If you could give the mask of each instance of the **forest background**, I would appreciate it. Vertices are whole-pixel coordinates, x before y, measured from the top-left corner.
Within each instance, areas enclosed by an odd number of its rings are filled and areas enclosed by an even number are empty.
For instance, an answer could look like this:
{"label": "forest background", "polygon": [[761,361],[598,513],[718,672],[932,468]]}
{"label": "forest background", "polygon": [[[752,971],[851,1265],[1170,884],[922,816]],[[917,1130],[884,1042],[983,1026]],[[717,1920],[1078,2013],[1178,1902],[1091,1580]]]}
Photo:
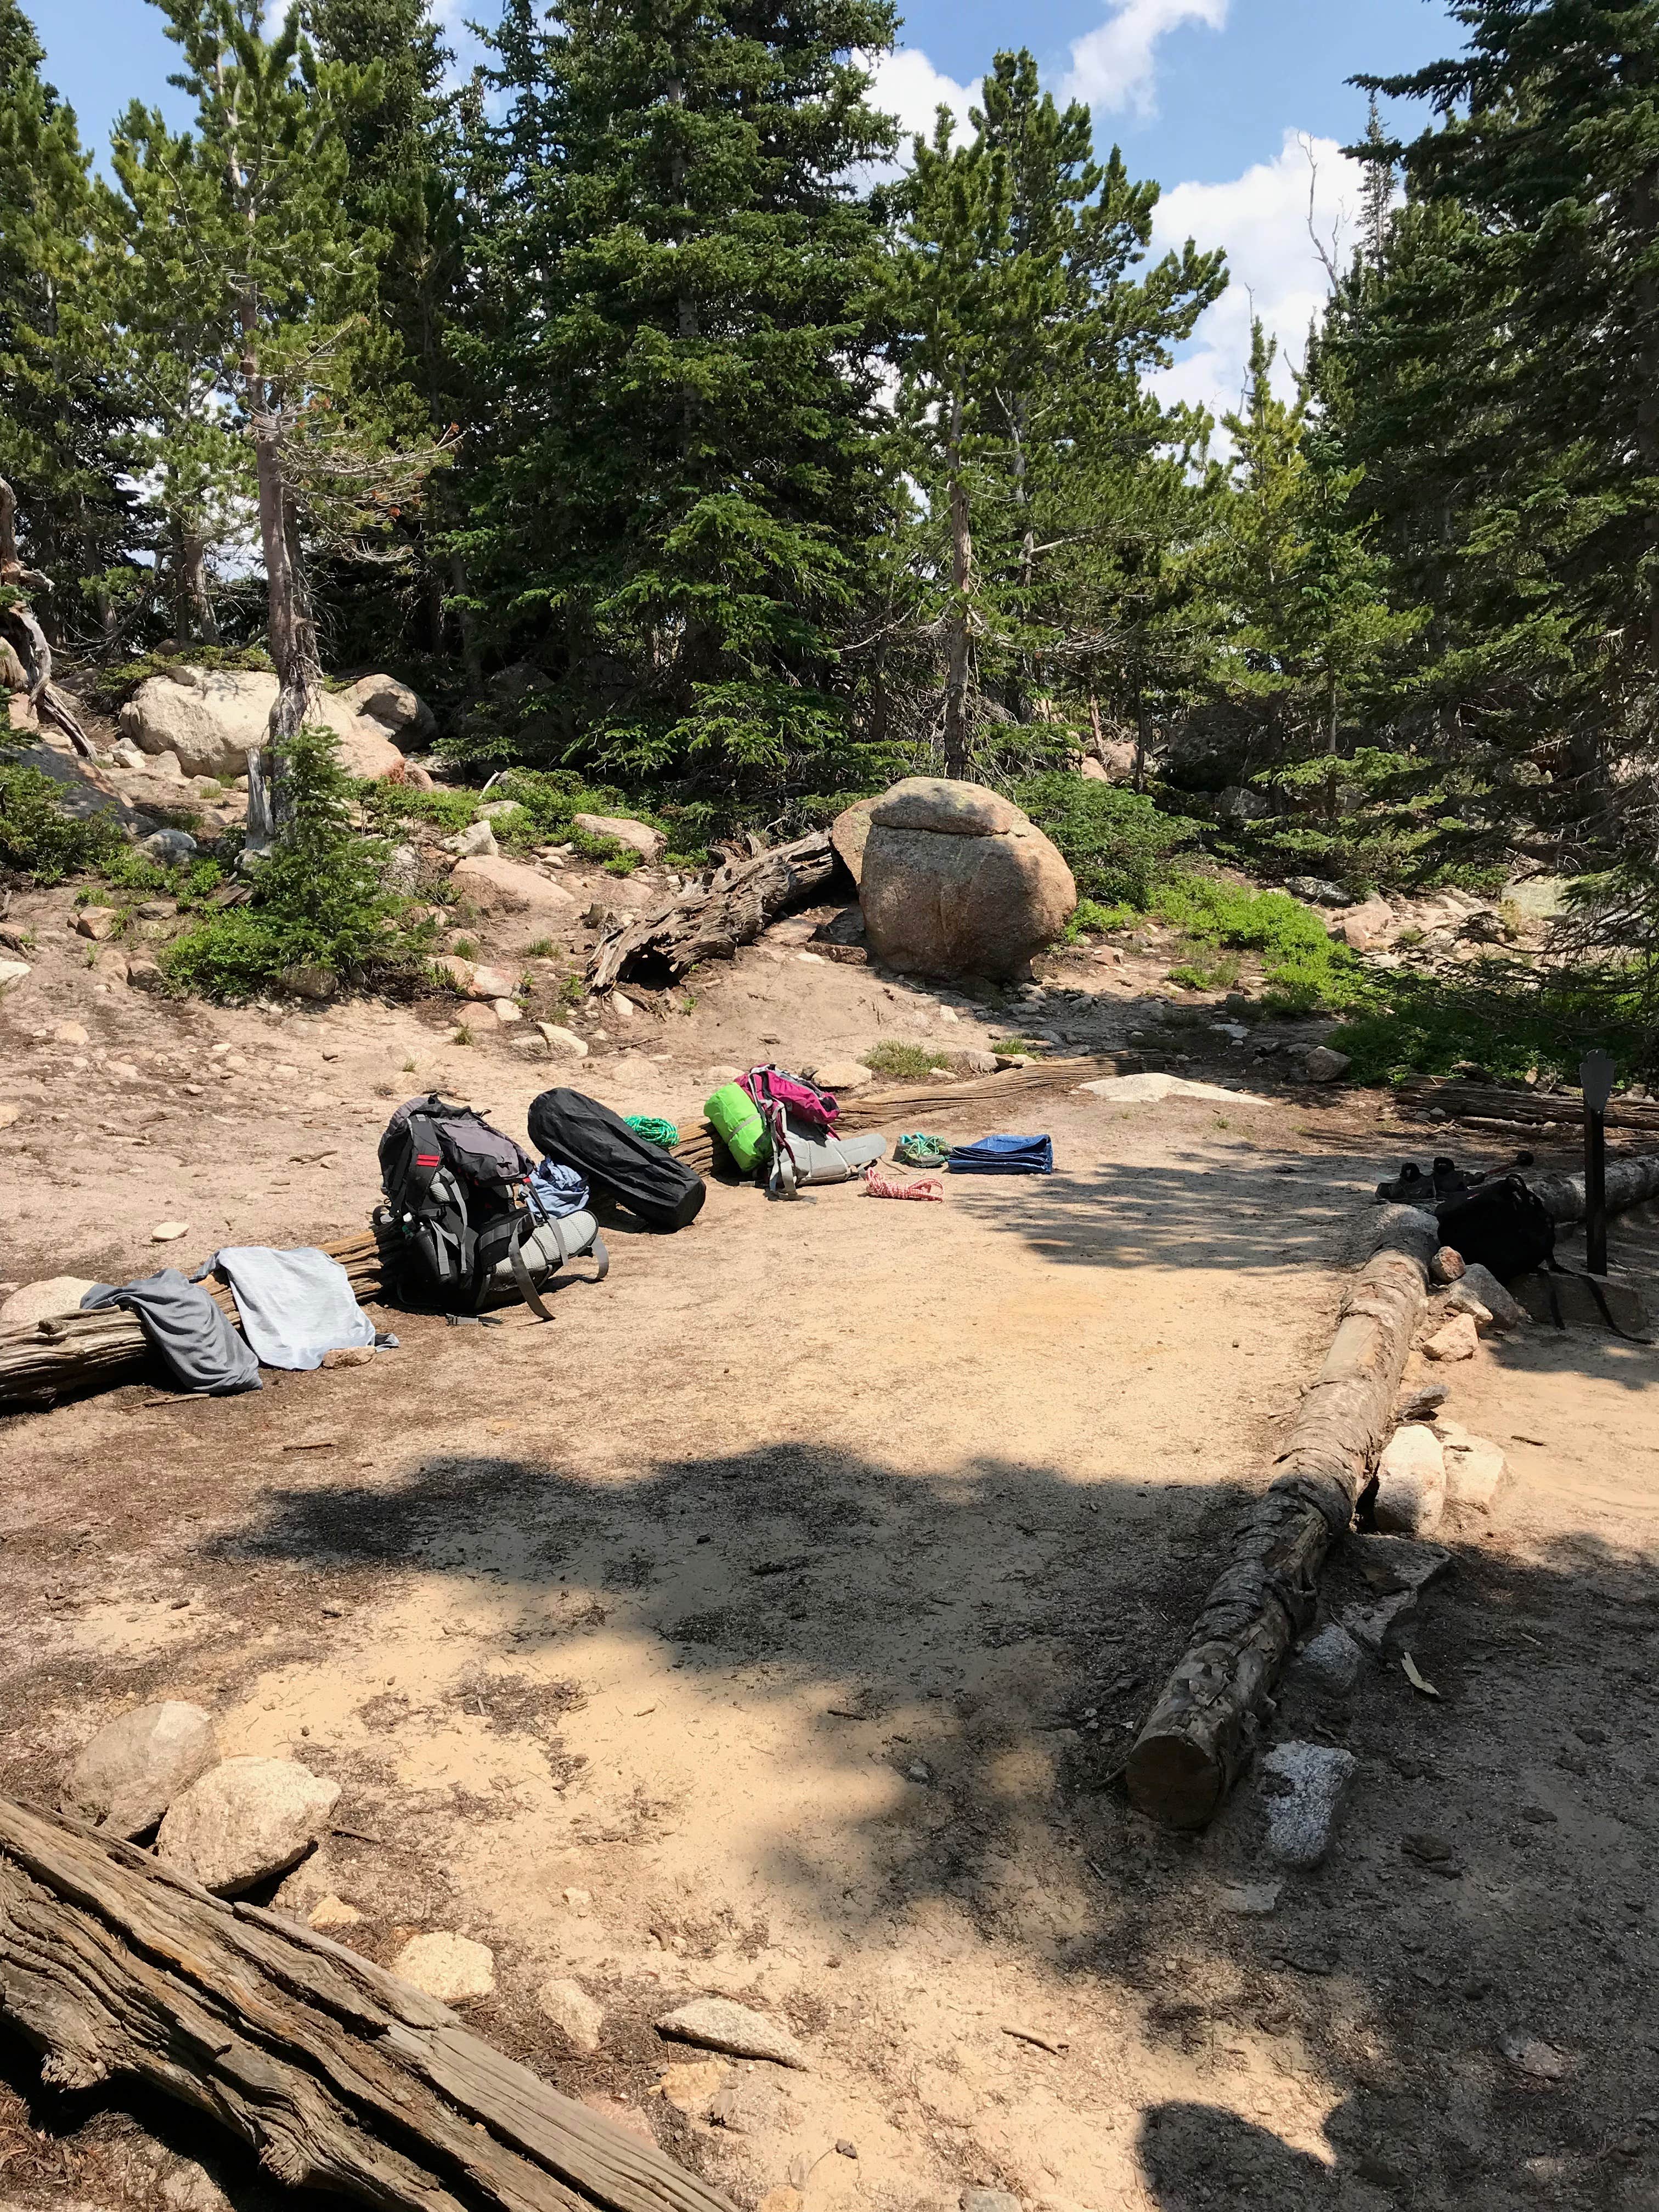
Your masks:
{"label": "forest background", "polygon": [[[1366,180],[1348,235],[1315,231],[1328,298],[1291,363],[1260,326],[1237,403],[1219,414],[1180,398],[1170,366],[1228,281],[1224,255],[1201,238],[1152,249],[1158,188],[1096,141],[1088,106],[1054,97],[1026,52],[999,52],[967,114],[905,144],[875,92],[898,26],[887,0],[571,0],[556,15],[511,0],[461,73],[425,0],[308,0],[280,23],[248,0],[160,0],[187,123],[136,99],[95,164],[16,0],[0,3],[0,474],[16,489],[21,584],[63,665],[84,665],[107,704],[167,659],[271,656],[291,736],[319,684],[385,666],[432,702],[449,773],[478,780],[502,767],[652,805],[688,848],[738,822],[803,825],[895,775],[927,768],[1015,788],[1067,849],[1098,927],[1124,905],[1225,903],[1230,879],[1365,892],[1547,875],[1570,886],[1547,1011],[1504,1015],[1507,1060],[1538,1067],[1609,1024],[1652,1057],[1659,588],[1659,7],[1651,0],[1472,0],[1450,10],[1461,48],[1443,63],[1369,87],[1389,103],[1352,149]],[[1472,1048],[1468,978],[1453,1017],[1414,1009],[1398,1058]],[[1337,1006],[1360,988],[1310,951],[1291,994]]]}

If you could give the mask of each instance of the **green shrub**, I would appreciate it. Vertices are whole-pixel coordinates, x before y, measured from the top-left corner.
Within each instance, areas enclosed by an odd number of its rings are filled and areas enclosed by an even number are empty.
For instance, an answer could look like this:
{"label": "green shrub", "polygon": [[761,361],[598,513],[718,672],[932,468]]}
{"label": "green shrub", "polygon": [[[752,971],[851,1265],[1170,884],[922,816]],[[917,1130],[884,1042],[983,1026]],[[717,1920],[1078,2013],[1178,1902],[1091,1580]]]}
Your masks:
{"label": "green shrub", "polygon": [[1130,926],[1138,917],[1138,909],[1126,903],[1106,907],[1092,898],[1080,897],[1064,933],[1065,942],[1075,943],[1085,935],[1102,934]]}
{"label": "green shrub", "polygon": [[1072,871],[1080,897],[1109,908],[1127,904],[1145,908],[1168,875],[1171,856],[1195,843],[1201,825],[1184,817],[1165,815],[1149,798],[1063,771],[1054,771],[1022,781],[1012,790],[1017,802],[1060,850]]}
{"label": "green shrub", "polygon": [[420,977],[434,934],[428,923],[411,931],[399,919],[408,902],[385,890],[386,847],[355,835],[347,813],[354,787],[339,763],[337,739],[325,727],[306,727],[281,750],[281,793],[289,815],[282,837],[252,874],[252,896],[246,904],[210,913],[167,947],[159,962],[172,980],[212,998],[246,998],[296,968],[317,968],[346,982],[410,986]]}
{"label": "green shrub", "polygon": [[274,665],[267,651],[261,646],[222,647],[195,645],[161,654],[149,653],[137,660],[103,667],[94,678],[87,696],[92,704],[105,714],[113,716],[144,681],[185,664],[210,669],[252,670],[274,673]]}
{"label": "green shrub", "polygon": [[1237,981],[1241,967],[1240,957],[1235,952],[1195,945],[1182,961],[1169,969],[1169,980],[1189,989],[1207,990],[1229,988]]}
{"label": "green shrub", "polygon": [[128,861],[131,852],[118,823],[104,812],[77,817],[63,805],[59,786],[46,772],[0,755],[0,864],[43,885],[59,883],[72,876],[119,866]]}
{"label": "green shrub", "polygon": [[1410,1073],[1447,1074],[1470,1060],[1499,1079],[1577,1084],[1578,1062],[1591,1048],[1603,1047],[1613,1055],[1622,1079],[1659,1077],[1659,1025],[1653,975],[1642,967],[1539,969],[1496,955],[1444,979],[1401,969],[1375,976],[1368,998],[1336,1033],[1334,1042],[1352,1059],[1355,1081],[1386,1081]]}
{"label": "green shrub", "polygon": [[949,1054],[944,1051],[896,1040],[882,1040],[862,1055],[863,1063],[875,1073],[896,1079],[921,1079],[948,1063]]}
{"label": "green shrub", "polygon": [[1044,1053],[1049,1048],[1043,1041],[1012,1036],[992,1041],[989,1048],[995,1054],[1006,1055],[1034,1055]]}
{"label": "green shrub", "polygon": [[1181,930],[1194,947],[1213,946],[1259,952],[1264,968],[1264,1002],[1276,1011],[1297,1013],[1341,1009],[1358,1004],[1367,991],[1366,971],[1353,954],[1329,937],[1318,915],[1282,891],[1258,892],[1188,872],[1169,879],[1152,901],[1152,911],[1164,922]]}

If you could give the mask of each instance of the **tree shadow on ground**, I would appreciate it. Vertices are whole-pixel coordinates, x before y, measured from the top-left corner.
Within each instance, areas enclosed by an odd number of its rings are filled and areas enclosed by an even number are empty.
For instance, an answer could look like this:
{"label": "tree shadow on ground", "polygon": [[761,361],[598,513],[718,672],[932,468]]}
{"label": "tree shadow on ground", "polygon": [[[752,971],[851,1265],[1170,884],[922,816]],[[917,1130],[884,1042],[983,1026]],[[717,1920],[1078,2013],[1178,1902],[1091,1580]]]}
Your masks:
{"label": "tree shadow on ground", "polygon": [[[580,1669],[580,1644],[538,1608],[559,1571],[568,1606],[603,1602],[611,1628],[657,1644],[709,1696],[761,1709],[823,1687],[845,1717],[825,1720],[814,1756],[851,1774],[872,1758],[929,1775],[897,1814],[849,1814],[868,1873],[851,1894],[793,1840],[778,1844],[766,1873],[855,1945],[942,1907],[1073,1990],[1080,2017],[1133,2007],[1146,2042],[1216,2076],[1218,2118],[1170,2100],[1141,2139],[1147,2183],[1164,2212],[1218,2205],[1497,2208],[1564,2176],[1570,2202],[1650,2203],[1656,1932],[1650,1912],[1659,1748],[1651,1654],[1659,1636],[1659,1581],[1650,1558],[1588,1535],[1525,1557],[1491,1553],[1476,1522],[1452,1538],[1454,1565],[1348,1697],[1325,1698],[1292,1673],[1282,1686],[1271,1735],[1351,1744],[1361,1763],[1339,1851],[1313,1872],[1285,1875],[1265,1857],[1265,1806],[1250,1780],[1203,1838],[1165,1835],[1132,1810],[1117,1770],[1222,1552],[1240,1494],[1231,1486],[1075,1486],[1056,1470],[986,1455],[929,1481],[839,1452],[780,1447],[658,1465],[619,1496],[524,1461],[431,1460],[391,1488],[292,1487],[218,1547],[222,1558],[278,1562],[338,1589],[359,1571],[499,1571],[503,1661],[553,1655]],[[1375,1600],[1356,1558],[1342,1551],[1327,1572],[1326,1612]],[[1331,2106],[1334,2166],[1307,2155],[1307,2110]],[[1237,1910],[1237,1885],[1281,1881],[1278,1906],[1262,1917]],[[1545,2078],[1510,2055],[1533,2039],[1561,2056],[1560,2078]],[[1274,2125],[1276,2093],[1298,2106],[1303,2148]],[[1034,1747],[1054,1754],[1045,1779],[1008,1761]],[[1400,1663],[1405,1648],[1439,1698],[1416,1692]]]}

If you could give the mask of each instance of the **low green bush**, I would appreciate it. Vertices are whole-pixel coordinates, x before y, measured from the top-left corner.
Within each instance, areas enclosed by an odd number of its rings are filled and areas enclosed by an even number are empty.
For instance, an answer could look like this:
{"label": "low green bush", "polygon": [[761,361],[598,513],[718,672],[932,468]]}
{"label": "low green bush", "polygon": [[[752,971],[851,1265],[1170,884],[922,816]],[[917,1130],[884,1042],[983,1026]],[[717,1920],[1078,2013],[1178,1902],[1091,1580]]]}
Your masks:
{"label": "low green bush", "polygon": [[1127,904],[1144,908],[1169,875],[1173,855],[1195,844],[1201,824],[1165,813],[1146,797],[1065,771],[1053,771],[1024,780],[1013,787],[1014,799],[1060,849],[1072,872],[1080,898],[1109,908]]}
{"label": "low green bush", "polygon": [[119,869],[136,860],[118,823],[106,813],[76,817],[64,806],[59,786],[44,772],[0,752],[0,865],[42,885],[55,884],[76,875]]}
{"label": "low green bush", "polygon": [[[1152,900],[1152,911],[1164,922],[1181,930],[1194,948],[1219,947],[1259,953],[1264,969],[1264,1002],[1275,1011],[1293,1013],[1340,1010],[1358,1004],[1367,992],[1366,970],[1352,952],[1331,939],[1317,913],[1281,891],[1259,892],[1189,872],[1169,878]],[[1189,963],[1204,957],[1200,949],[1189,956]],[[1237,971],[1217,981],[1235,981]]]}
{"label": "low green bush", "polygon": [[923,1079],[933,1071],[947,1066],[950,1055],[945,1052],[897,1040],[882,1040],[862,1055],[863,1063],[873,1073],[893,1079]]}
{"label": "low green bush", "polygon": [[289,817],[276,848],[252,874],[252,895],[247,903],[210,913],[167,946],[158,964],[179,986],[216,999],[240,1000],[281,981],[292,969],[314,968],[344,982],[410,988],[420,980],[429,958],[435,933],[428,922],[410,929],[401,919],[409,902],[385,888],[386,846],[355,834],[348,813],[355,786],[340,765],[337,739],[327,728],[307,726],[281,750],[281,790]]}
{"label": "low green bush", "polygon": [[1587,1052],[1599,1046],[1612,1054],[1621,1079],[1659,1078],[1659,1006],[1654,976],[1641,966],[1540,969],[1496,954],[1446,978],[1401,969],[1374,976],[1368,996],[1332,1039],[1352,1060],[1352,1079],[1363,1082],[1392,1081],[1409,1073],[1447,1075],[1470,1061],[1498,1079],[1576,1084],[1579,1063]]}

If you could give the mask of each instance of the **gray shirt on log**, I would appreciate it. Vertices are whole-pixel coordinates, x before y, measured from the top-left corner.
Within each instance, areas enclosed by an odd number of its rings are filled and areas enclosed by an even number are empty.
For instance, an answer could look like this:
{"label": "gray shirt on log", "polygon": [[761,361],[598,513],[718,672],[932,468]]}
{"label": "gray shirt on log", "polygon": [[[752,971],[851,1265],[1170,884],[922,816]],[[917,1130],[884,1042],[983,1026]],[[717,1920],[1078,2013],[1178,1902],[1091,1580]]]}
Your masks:
{"label": "gray shirt on log", "polygon": [[228,1395],[261,1387],[257,1358],[205,1289],[171,1267],[119,1286],[96,1283],[81,1299],[82,1311],[118,1305],[137,1316],[147,1338],[181,1389],[205,1395]]}

